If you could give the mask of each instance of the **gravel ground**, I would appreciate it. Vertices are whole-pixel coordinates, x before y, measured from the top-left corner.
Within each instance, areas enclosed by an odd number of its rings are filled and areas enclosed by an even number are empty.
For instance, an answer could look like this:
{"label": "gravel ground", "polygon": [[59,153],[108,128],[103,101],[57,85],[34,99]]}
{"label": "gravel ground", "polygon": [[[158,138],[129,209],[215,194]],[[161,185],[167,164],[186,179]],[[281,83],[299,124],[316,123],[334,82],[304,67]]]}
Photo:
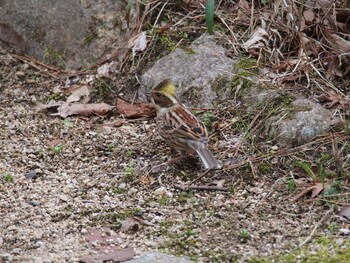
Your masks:
{"label": "gravel ground", "polygon": [[[229,187],[231,191],[193,191],[187,192],[175,189],[174,185],[192,181],[203,173],[198,163],[181,166],[162,166],[169,156],[170,150],[160,139],[156,133],[153,121],[142,121],[126,124],[118,128],[95,124],[101,121],[101,117],[74,117],[63,119],[34,111],[35,105],[51,96],[54,85],[51,80],[34,81],[36,75],[22,65],[7,57],[3,60],[2,73],[3,78],[0,88],[0,118],[1,122],[0,145],[0,225],[0,258],[5,262],[74,262],[91,251],[85,239],[91,229],[109,228],[112,234],[119,236],[116,242],[121,248],[133,247],[136,254],[148,251],[159,251],[175,254],[183,254],[200,261],[232,261],[236,259],[243,261],[253,256],[268,256],[292,250],[308,237],[315,226],[323,220],[312,237],[327,235],[327,223],[336,222],[336,216],[331,212],[328,218],[323,217],[327,210],[313,202],[293,202],[291,194],[285,190],[286,181],[277,170],[265,175],[251,176],[239,174],[234,170],[212,171],[196,182],[197,186],[215,182],[219,186],[225,180],[224,186]],[[212,147],[225,159],[230,159],[234,151],[233,145],[238,136],[225,129],[221,135],[212,139]],[[129,228],[127,224],[135,217],[140,219]]]}

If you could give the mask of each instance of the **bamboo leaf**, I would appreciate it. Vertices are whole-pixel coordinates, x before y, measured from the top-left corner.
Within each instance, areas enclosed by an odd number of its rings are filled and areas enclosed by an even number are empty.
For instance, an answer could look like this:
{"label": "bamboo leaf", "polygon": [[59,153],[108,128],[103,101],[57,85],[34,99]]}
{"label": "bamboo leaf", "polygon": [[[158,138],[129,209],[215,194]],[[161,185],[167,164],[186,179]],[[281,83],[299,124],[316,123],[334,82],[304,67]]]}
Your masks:
{"label": "bamboo leaf", "polygon": [[207,0],[206,3],[206,20],[207,30],[210,35],[213,34],[214,16],[214,14],[215,0]]}

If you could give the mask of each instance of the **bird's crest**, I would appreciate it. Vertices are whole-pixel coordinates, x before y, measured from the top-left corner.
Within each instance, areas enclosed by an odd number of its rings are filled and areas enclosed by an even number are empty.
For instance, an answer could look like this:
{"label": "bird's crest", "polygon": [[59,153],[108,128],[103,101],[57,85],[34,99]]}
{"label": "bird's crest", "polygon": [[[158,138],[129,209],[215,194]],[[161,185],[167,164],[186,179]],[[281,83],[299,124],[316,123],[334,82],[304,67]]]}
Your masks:
{"label": "bird's crest", "polygon": [[154,91],[158,91],[166,95],[171,95],[169,96],[175,97],[175,87],[173,83],[170,79],[165,79],[157,85],[154,89]]}

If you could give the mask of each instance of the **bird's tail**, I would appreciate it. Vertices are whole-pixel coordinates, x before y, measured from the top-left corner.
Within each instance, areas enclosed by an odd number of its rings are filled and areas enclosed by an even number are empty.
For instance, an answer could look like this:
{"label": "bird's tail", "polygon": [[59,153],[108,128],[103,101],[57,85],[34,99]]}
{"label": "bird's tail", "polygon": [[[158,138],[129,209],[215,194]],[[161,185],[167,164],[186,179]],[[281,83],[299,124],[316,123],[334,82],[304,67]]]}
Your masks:
{"label": "bird's tail", "polygon": [[208,149],[207,147],[203,147],[202,149],[196,150],[196,151],[199,156],[201,160],[204,165],[205,169],[221,169],[221,166],[212,154]]}

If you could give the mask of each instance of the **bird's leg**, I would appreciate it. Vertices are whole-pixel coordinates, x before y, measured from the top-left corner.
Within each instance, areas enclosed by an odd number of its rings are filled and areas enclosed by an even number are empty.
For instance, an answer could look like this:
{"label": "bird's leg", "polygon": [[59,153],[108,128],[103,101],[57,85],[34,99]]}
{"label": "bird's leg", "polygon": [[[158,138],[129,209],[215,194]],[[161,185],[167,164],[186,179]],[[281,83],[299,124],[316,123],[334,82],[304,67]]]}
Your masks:
{"label": "bird's leg", "polygon": [[180,164],[189,160],[190,160],[194,161],[192,160],[196,159],[194,153],[185,151],[178,151],[179,155],[170,159],[168,162],[168,164]]}
{"label": "bird's leg", "polygon": [[187,157],[188,156],[186,152],[182,151],[178,151],[179,155],[170,159],[168,162],[168,164],[178,164],[183,162]]}

